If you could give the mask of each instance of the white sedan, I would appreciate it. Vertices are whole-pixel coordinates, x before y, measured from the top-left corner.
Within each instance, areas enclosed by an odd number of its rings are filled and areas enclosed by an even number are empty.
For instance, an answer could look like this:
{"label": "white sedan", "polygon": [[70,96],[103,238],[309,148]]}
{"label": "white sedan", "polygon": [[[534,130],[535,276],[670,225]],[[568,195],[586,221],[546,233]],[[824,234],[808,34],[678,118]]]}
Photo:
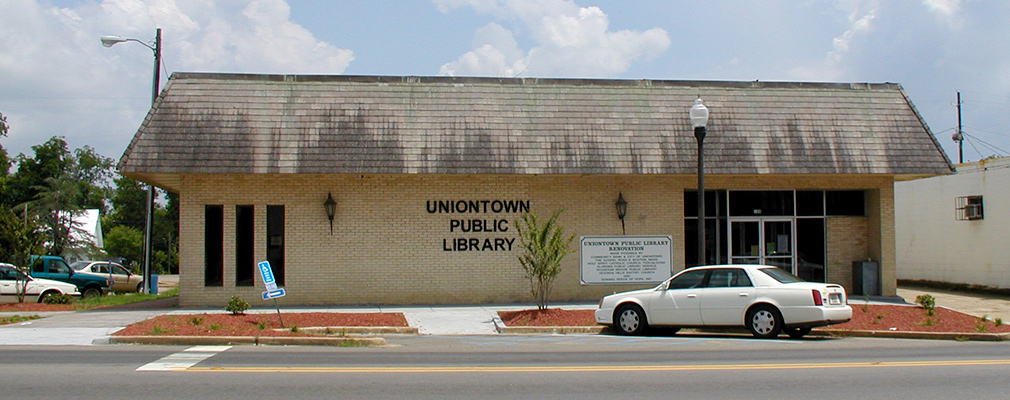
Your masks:
{"label": "white sedan", "polygon": [[18,292],[23,290],[25,294],[25,302],[43,302],[46,297],[56,294],[64,294],[72,296],[81,296],[76,286],[69,283],[46,279],[34,278],[25,274],[10,264],[0,264],[0,303],[14,303],[18,302]]}
{"label": "white sedan", "polygon": [[647,326],[684,327],[745,327],[757,338],[774,338],[784,331],[791,337],[799,338],[810,332],[811,328],[847,322],[852,318],[852,308],[848,306],[845,290],[840,285],[806,282],[777,267],[762,265],[717,265],[685,269],[655,288],[618,293],[603,297],[595,314],[596,323],[612,326],[618,333],[630,335],[641,334]]}

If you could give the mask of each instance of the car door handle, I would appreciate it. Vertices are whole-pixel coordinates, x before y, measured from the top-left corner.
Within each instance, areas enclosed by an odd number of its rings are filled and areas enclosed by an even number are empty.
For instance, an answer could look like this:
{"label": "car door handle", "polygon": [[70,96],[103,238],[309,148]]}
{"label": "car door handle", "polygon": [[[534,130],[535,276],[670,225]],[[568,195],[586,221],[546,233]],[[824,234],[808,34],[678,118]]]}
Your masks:
{"label": "car door handle", "polygon": [[749,295],[749,293],[744,292],[737,294],[741,297],[748,297]]}
{"label": "car door handle", "polygon": [[698,296],[695,294],[687,294],[687,297],[690,298],[695,298]]}

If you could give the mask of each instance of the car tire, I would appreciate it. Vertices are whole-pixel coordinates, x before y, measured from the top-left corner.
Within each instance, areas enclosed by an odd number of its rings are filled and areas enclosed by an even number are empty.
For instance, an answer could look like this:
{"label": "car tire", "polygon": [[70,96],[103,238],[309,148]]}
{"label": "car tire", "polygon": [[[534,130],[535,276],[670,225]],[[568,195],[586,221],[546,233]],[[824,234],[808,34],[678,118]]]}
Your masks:
{"label": "car tire", "polygon": [[87,299],[91,298],[95,298],[101,296],[102,292],[100,289],[93,287],[86,287],[82,293],[82,298]]}
{"label": "car tire", "polygon": [[44,303],[47,298],[51,296],[60,293],[52,290],[50,290],[41,294],[38,299],[38,303]]}
{"label": "car tire", "polygon": [[797,328],[786,328],[786,332],[789,337],[793,339],[800,339],[811,332],[812,328],[808,327],[799,327]]}
{"label": "car tire", "polygon": [[780,312],[774,307],[770,305],[760,305],[751,309],[747,315],[747,327],[755,338],[765,339],[777,337],[782,330],[783,319]]}
{"label": "car tire", "polygon": [[619,334],[626,335],[639,335],[643,333],[647,325],[647,318],[642,308],[633,304],[620,306],[616,311],[614,317],[614,328]]}

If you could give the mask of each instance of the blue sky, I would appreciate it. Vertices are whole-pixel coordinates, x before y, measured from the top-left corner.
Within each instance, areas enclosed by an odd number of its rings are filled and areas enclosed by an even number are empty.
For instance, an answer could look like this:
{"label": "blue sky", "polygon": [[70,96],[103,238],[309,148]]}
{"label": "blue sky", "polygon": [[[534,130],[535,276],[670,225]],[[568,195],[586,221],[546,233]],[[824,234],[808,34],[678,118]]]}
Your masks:
{"label": "blue sky", "polygon": [[12,130],[0,143],[15,155],[54,136],[65,136],[71,147],[90,145],[106,156],[119,159],[150,106],[152,52],[135,42],[102,48],[98,37],[111,34],[151,41],[156,27],[164,28],[164,72],[187,71],[311,74],[578,77],[633,79],[855,82],[900,82],[952,160],[957,163],[957,146],[950,138],[957,123],[954,93],[962,91],[966,162],[1010,152],[1010,54],[1005,47],[1010,35],[1010,2],[991,0],[750,0],[669,1],[651,0],[416,0],[408,1],[266,0],[238,1],[168,0],[0,0],[0,112],[7,116]]}

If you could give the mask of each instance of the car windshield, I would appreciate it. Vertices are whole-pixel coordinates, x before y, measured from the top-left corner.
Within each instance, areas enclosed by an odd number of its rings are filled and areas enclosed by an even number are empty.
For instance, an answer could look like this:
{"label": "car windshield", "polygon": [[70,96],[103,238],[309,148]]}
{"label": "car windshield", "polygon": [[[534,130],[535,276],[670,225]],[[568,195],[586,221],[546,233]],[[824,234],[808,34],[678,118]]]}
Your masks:
{"label": "car windshield", "polygon": [[771,267],[769,268],[764,268],[758,269],[762,272],[771,277],[777,281],[784,284],[801,282],[805,282],[803,279],[799,278],[784,270],[776,267]]}
{"label": "car windshield", "polygon": [[76,271],[81,269],[87,266],[90,263],[87,261],[78,261],[70,264],[70,268]]}

